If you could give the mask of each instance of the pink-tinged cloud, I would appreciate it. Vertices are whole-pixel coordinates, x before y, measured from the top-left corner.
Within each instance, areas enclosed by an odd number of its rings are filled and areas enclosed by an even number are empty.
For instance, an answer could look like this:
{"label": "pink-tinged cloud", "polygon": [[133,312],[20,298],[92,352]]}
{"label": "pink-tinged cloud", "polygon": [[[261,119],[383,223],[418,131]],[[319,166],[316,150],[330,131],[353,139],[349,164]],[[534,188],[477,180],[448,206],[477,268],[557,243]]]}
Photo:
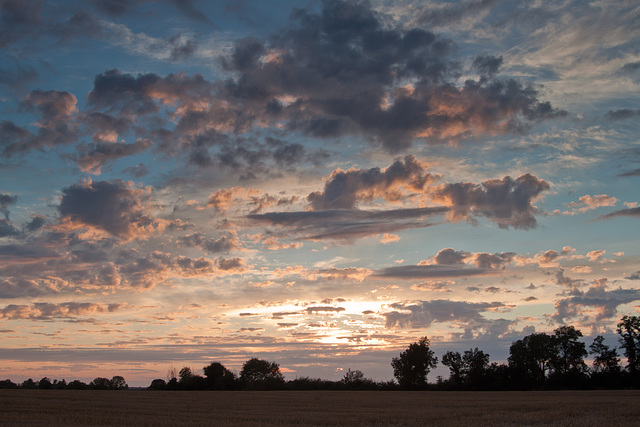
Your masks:
{"label": "pink-tinged cloud", "polygon": [[413,156],[407,156],[402,160],[398,160],[386,169],[373,168],[366,170],[354,169],[334,171],[326,182],[323,190],[309,194],[307,199],[314,210],[338,209],[354,209],[358,203],[372,201],[379,198],[391,202],[399,202],[408,195],[422,192],[427,184],[434,182],[436,178],[425,170],[422,164]]}
{"label": "pink-tinged cloud", "polygon": [[536,227],[537,223],[535,215],[540,211],[532,204],[540,197],[541,193],[550,189],[549,184],[542,180],[530,174],[526,174],[514,179],[508,176],[502,179],[494,179],[486,181],[481,184],[467,183],[444,184],[430,194],[435,202],[451,207],[451,209],[447,215],[451,221],[467,220],[473,223],[477,222],[475,216],[483,216],[496,223],[501,228],[531,229]]}
{"label": "pink-tinged cloud", "polygon": [[9,305],[0,310],[0,318],[12,320],[18,319],[41,320],[64,319],[72,319],[81,316],[85,316],[97,313],[105,313],[118,311],[127,307],[127,303],[113,304],[81,303],[79,302],[66,302],[64,303],[34,303],[30,305]]}

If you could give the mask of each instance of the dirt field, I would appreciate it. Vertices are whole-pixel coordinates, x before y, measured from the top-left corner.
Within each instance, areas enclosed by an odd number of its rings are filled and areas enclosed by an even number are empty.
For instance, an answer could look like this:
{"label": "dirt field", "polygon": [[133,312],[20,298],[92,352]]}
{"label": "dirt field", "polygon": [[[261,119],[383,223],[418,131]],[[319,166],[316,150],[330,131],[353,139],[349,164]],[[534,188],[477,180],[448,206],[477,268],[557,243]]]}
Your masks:
{"label": "dirt field", "polygon": [[341,392],[319,391],[289,392],[193,392],[0,390],[0,426],[110,425],[123,426],[197,426],[214,425],[237,426],[421,426],[425,425],[446,426],[630,426],[640,426],[640,391],[512,392]]}

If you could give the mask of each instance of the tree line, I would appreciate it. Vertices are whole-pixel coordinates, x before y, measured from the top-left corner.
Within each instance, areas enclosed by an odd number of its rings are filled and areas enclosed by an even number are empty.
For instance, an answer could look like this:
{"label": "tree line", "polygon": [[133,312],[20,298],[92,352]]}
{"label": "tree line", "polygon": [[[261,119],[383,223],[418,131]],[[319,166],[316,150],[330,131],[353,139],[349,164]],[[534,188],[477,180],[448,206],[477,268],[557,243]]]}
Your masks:
{"label": "tree line", "polygon": [[[379,382],[365,377],[362,371],[349,369],[338,382],[318,378],[300,377],[286,382],[278,363],[256,358],[246,360],[238,376],[219,362],[213,362],[203,368],[203,376],[194,373],[190,366],[180,369],[170,368],[166,379],[153,379],[148,390],[414,390],[521,390],[544,389],[615,389],[640,387],[640,316],[624,316],[617,325],[620,347],[628,363],[623,367],[617,348],[604,344],[604,336],[598,335],[588,347],[580,339],[584,335],[573,326],[562,326],[549,333],[533,333],[510,344],[508,363],[490,363],[490,355],[476,347],[463,352],[446,351],[439,360],[449,371],[449,378],[438,377],[436,383],[428,383],[426,375],[438,366],[438,359],[431,348],[429,338],[423,337],[391,360],[395,380]],[[123,390],[129,388],[122,375],[110,379],[99,377],[87,384],[77,380],[71,382],[50,380],[46,377],[37,382],[29,379],[18,385],[9,380],[0,381],[0,388],[103,390]],[[593,364],[589,368],[584,361],[589,354],[593,357]]]}

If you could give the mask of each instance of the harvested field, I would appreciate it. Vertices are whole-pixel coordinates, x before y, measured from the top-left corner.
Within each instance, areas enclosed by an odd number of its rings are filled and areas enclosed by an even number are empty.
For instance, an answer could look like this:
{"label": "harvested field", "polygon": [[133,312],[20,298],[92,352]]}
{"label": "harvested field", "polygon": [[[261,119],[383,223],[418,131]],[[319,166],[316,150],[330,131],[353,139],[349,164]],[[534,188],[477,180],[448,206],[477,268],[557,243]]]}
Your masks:
{"label": "harvested field", "polygon": [[338,392],[334,391],[230,392],[163,392],[141,391],[0,390],[0,425],[41,426],[46,425],[187,426],[223,425],[230,426],[345,426],[420,426],[425,425],[448,426],[629,426],[640,425],[640,391],[570,391],[548,392]]}

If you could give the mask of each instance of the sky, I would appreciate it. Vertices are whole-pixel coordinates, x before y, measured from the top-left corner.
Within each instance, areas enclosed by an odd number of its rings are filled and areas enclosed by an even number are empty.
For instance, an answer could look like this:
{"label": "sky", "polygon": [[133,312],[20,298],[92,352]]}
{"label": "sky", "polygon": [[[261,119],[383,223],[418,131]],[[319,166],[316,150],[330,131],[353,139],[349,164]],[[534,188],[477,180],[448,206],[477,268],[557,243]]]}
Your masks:
{"label": "sky", "polygon": [[617,344],[615,329],[620,317],[640,313],[640,26],[640,5],[635,1],[378,0],[364,1],[0,0],[0,377],[21,381],[27,378],[90,379],[122,374],[130,385],[145,386],[173,366],[199,369],[216,360],[237,373],[252,356],[277,362],[287,379],[305,376],[339,380],[349,368],[377,380],[392,380],[391,358],[425,335],[437,355],[479,347],[498,363],[506,361],[510,343],[527,335],[571,324],[582,331],[587,345],[600,334],[611,347]]}

